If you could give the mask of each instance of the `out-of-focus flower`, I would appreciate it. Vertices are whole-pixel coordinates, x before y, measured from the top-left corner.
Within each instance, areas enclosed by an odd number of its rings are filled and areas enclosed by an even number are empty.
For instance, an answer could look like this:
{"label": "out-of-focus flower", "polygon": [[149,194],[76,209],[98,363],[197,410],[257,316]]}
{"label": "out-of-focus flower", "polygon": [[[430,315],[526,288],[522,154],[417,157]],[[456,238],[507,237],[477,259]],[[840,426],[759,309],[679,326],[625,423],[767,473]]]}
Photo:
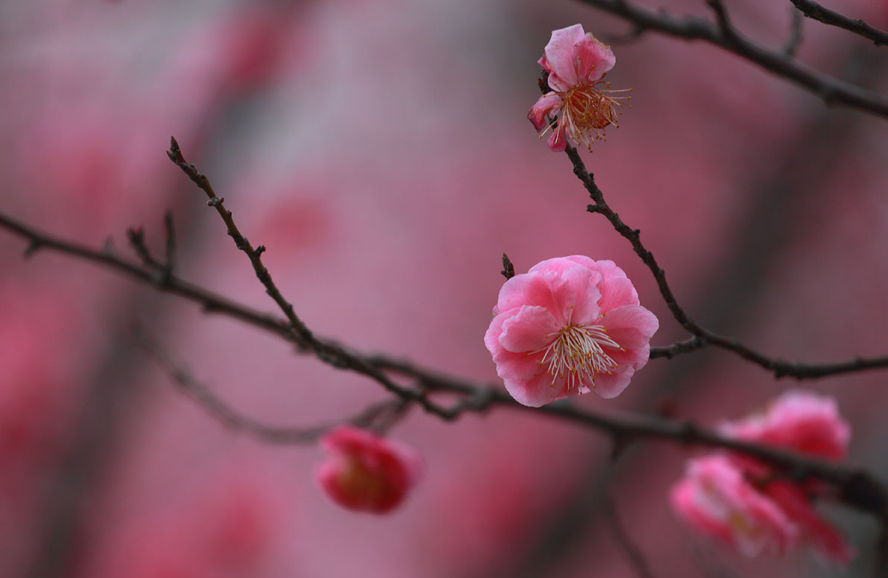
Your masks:
{"label": "out-of-focus flower", "polygon": [[[578,24],[562,29],[553,31],[551,38],[539,63],[548,75],[548,86],[553,90],[541,97],[528,113],[528,117],[536,129],[544,133],[554,127],[547,146],[554,152],[565,151],[568,136],[576,145],[586,145],[589,150],[593,141],[604,138],[604,129],[609,125],[618,126],[617,107],[621,106],[620,97],[609,96],[612,92],[604,80],[605,74],[615,65],[615,57],[610,48],[599,41],[590,33],[585,33],[582,26]],[[555,117],[560,111],[562,116],[550,124],[547,120],[547,116]],[[605,89],[599,88],[604,83]]]}
{"label": "out-of-focus flower", "polygon": [[422,468],[422,461],[412,449],[385,439],[367,431],[346,426],[342,426],[328,433],[321,441],[321,445],[329,454],[329,458],[316,470],[316,479],[326,494],[336,503],[348,509],[379,514],[388,513],[401,504],[407,493],[417,484]]}
{"label": "out-of-focus flower", "polygon": [[[845,564],[852,559],[854,552],[842,535],[817,513],[811,502],[824,493],[824,486],[816,481],[798,482],[782,478],[766,464],[748,456],[737,453],[728,455],[717,455],[690,461],[686,477],[672,489],[672,502],[675,510],[701,532],[714,535],[750,557],[762,552],[778,553],[803,545],[811,545],[823,558]],[[770,404],[765,412],[722,425],[720,431],[728,437],[784,448],[827,459],[839,460],[845,457],[850,434],[850,426],[838,413],[837,404],[833,398],[801,390],[793,390],[784,393]],[[781,529],[787,523],[792,525],[794,540],[779,539],[778,532],[759,530],[751,531],[765,542],[756,546],[739,534],[749,534],[745,521],[718,525],[712,519],[727,520],[725,516],[718,517],[715,513],[724,512],[713,505],[712,496],[735,496],[742,482],[744,495],[751,492],[760,500],[779,510],[782,516]]]}
{"label": "out-of-focus flower", "polygon": [[742,471],[727,456],[715,455],[689,461],[684,478],[671,489],[671,503],[676,512],[698,531],[713,536],[747,556],[754,556],[762,552],[781,553],[798,544],[798,528],[772,499],[761,493],[746,480]]}
{"label": "out-of-focus flower", "polygon": [[803,390],[789,390],[771,402],[763,413],[755,414],[740,420],[723,424],[719,430],[728,437],[776,446],[827,459],[840,460],[846,456],[850,433],[850,425],[839,415],[836,402],[834,398]]}
{"label": "out-of-focus flower", "polygon": [[609,260],[595,261],[583,255],[546,260],[532,267],[527,274],[516,275],[503,285],[494,312],[495,316],[483,338],[509,393],[519,402],[527,406],[538,407],[564,397],[593,391],[605,398],[614,398],[625,389],[635,371],[647,363],[649,356],[649,341],[658,328],[658,319],[640,304],[635,288],[622,270]]}

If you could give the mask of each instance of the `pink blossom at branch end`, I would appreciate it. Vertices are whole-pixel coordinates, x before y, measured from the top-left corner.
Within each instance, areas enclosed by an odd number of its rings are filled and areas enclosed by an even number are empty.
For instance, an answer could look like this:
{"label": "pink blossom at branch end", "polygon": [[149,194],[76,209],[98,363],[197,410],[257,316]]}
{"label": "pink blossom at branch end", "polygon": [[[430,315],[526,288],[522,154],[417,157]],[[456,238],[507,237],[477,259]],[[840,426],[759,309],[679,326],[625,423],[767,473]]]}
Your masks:
{"label": "pink blossom at branch end", "polygon": [[386,514],[397,508],[420,479],[423,462],[412,448],[386,439],[367,431],[347,426],[341,426],[324,436],[319,443],[328,454],[328,459],[318,467],[315,473],[316,480],[323,491],[332,501],[347,509],[378,514]]}
{"label": "pink blossom at branch end", "polygon": [[799,389],[788,390],[771,402],[764,412],[752,415],[740,420],[722,424],[719,431],[728,437],[746,441],[771,445],[831,460],[839,461],[845,458],[850,437],[850,425],[839,414],[837,404],[834,398]]}
{"label": "pink blossom at branch end", "polygon": [[548,75],[548,84],[551,91],[539,98],[528,114],[528,118],[542,137],[548,130],[553,129],[548,139],[548,147],[555,152],[565,151],[568,137],[576,146],[584,145],[591,151],[592,142],[605,138],[605,128],[610,125],[618,127],[618,108],[622,106],[621,100],[629,97],[611,96],[611,94],[630,90],[609,90],[609,83],[604,81],[605,74],[615,65],[615,57],[610,48],[599,41],[590,33],[584,32],[582,25],[578,24],[566,28],[553,31],[543,57],[538,61]]}
{"label": "pink blossom at branch end", "polygon": [[583,255],[546,260],[532,267],[527,274],[519,274],[506,281],[499,294],[492,321],[486,333],[484,340],[508,392],[521,404],[535,408],[572,395],[593,391],[604,398],[614,398],[626,388],[635,372],[647,363],[650,349],[649,341],[658,328],[657,317],[640,305],[635,288],[624,272],[610,260],[595,261]]}
{"label": "pink blossom at branch end", "polygon": [[[690,461],[685,478],[673,487],[671,497],[674,510],[693,527],[728,544],[749,557],[764,553],[783,553],[808,544],[825,561],[847,564],[855,555],[854,549],[847,544],[842,534],[818,514],[813,505],[813,500],[826,494],[824,487],[815,481],[799,482],[781,477],[762,462],[737,454],[718,454]],[[800,390],[792,390],[784,393],[771,403],[765,412],[722,424],[719,431],[727,437],[778,447],[834,461],[845,458],[851,428],[839,414],[834,398]]]}
{"label": "pink blossom at branch end", "polygon": [[746,479],[742,471],[727,456],[714,455],[692,460],[688,463],[685,477],[673,487],[670,498],[674,510],[695,529],[704,534],[714,537],[748,557],[754,557],[763,552],[779,554],[796,547],[799,540],[799,529],[772,499],[761,493]]}

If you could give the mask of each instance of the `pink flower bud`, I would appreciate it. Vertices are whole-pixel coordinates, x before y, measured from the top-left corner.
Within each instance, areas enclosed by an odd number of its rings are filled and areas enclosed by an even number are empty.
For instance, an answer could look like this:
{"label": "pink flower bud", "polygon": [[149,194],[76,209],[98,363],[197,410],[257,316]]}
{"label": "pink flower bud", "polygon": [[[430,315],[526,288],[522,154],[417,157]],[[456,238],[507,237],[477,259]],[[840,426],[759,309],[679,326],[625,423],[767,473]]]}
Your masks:
{"label": "pink flower bud", "polygon": [[527,274],[519,274],[508,280],[501,289],[492,320],[484,339],[507,390],[521,404],[538,407],[568,396],[593,391],[605,398],[614,398],[625,389],[634,373],[648,362],[649,341],[658,328],[658,320],[650,311],[640,306],[636,290],[623,271],[611,261],[595,261],[582,255],[545,260],[531,268]]}
{"label": "pink flower bud", "polygon": [[401,504],[407,494],[418,481],[422,467],[422,461],[412,449],[369,432],[348,426],[341,426],[324,436],[320,444],[329,454],[328,459],[316,470],[316,478],[322,489],[334,502],[348,509],[379,514],[388,513]]}

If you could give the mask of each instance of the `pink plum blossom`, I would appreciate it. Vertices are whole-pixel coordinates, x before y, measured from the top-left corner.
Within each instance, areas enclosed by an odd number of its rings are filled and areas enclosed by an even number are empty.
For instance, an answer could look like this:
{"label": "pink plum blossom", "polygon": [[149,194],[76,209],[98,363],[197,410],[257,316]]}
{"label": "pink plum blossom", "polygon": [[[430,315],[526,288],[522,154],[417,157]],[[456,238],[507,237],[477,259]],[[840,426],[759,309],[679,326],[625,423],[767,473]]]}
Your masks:
{"label": "pink plum blossom", "polygon": [[[815,481],[798,482],[782,477],[762,461],[737,453],[728,455],[717,455],[690,461],[687,476],[672,489],[672,502],[675,510],[701,532],[715,536],[750,557],[762,552],[780,553],[807,544],[825,559],[847,564],[855,552],[846,542],[842,534],[819,515],[813,505],[813,500],[825,494],[825,488]],[[851,427],[838,413],[837,404],[833,398],[801,390],[792,390],[784,393],[771,403],[765,411],[734,422],[727,422],[720,427],[721,433],[728,437],[777,447],[832,460],[840,460],[846,456]],[[737,477],[744,481],[743,496],[751,492],[756,500],[767,503],[781,513],[781,528],[791,524],[794,540],[788,541],[777,532],[756,530],[766,542],[755,549],[741,541],[748,529],[745,525],[721,524],[713,522],[719,509],[707,498],[713,496],[736,496],[739,491]]]}
{"label": "pink plum blossom", "polygon": [[[613,91],[607,89],[608,84],[604,80],[605,74],[615,65],[615,57],[610,48],[599,41],[590,33],[585,33],[581,24],[577,24],[566,28],[553,31],[551,38],[539,63],[548,75],[548,85],[552,90],[539,98],[528,114],[529,119],[537,130],[544,133],[554,127],[547,146],[554,152],[565,151],[568,136],[576,145],[586,145],[589,150],[593,141],[604,138],[604,129],[609,125],[618,126],[617,107],[621,106],[620,97],[609,96]],[[555,117],[560,112],[562,116],[553,122],[546,117]],[[599,88],[604,83],[605,89]]]}
{"label": "pink plum blossom", "polygon": [[841,460],[846,456],[850,435],[850,425],[839,415],[836,402],[834,398],[802,390],[791,390],[784,393],[770,403],[763,413],[753,415],[740,420],[723,424],[720,429],[726,436],[747,441],[768,444],[831,460]]}
{"label": "pink plum blossom", "polygon": [[671,489],[671,502],[674,510],[694,528],[704,534],[710,535],[727,544],[746,556],[753,557],[763,552],[781,553],[794,547],[798,544],[799,528],[775,501],[758,491],[746,478],[742,470],[726,456],[714,455],[691,460],[688,465],[685,477]]}
{"label": "pink plum blossom", "polygon": [[407,494],[418,482],[422,467],[422,461],[412,449],[385,439],[367,431],[347,426],[342,426],[327,434],[321,441],[321,445],[329,454],[328,460],[319,466],[316,472],[316,478],[320,486],[333,501],[347,509],[380,514],[388,513],[401,504]]}
{"label": "pink plum blossom", "polygon": [[491,322],[484,339],[507,390],[521,404],[537,407],[565,397],[593,391],[605,398],[614,398],[625,389],[635,372],[647,363],[649,356],[649,341],[658,328],[658,319],[640,304],[635,288],[622,270],[609,260],[595,261],[582,255],[546,260],[532,267],[527,274],[519,274],[508,280],[501,289]]}

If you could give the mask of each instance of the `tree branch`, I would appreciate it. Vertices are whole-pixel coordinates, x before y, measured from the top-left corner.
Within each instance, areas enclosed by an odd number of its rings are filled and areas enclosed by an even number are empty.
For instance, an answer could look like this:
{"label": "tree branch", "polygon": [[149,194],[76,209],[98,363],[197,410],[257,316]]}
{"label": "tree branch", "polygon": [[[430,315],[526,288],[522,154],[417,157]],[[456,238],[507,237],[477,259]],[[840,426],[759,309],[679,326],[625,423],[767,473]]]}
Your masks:
{"label": "tree branch", "polygon": [[694,17],[679,18],[668,13],[648,9],[627,0],[579,0],[584,3],[620,17],[631,23],[638,30],[651,30],[688,40],[700,40],[722,48],[758,65],[774,74],[801,86],[816,95],[828,105],[836,104],[850,107],[888,118],[888,98],[819,72],[786,57],[782,51],[768,49],[758,45],[739,33],[730,24],[725,9],[718,0],[708,0],[716,13],[718,22],[714,23]]}
{"label": "tree branch", "polygon": [[[565,151],[573,166],[573,171],[583,184],[593,202],[587,208],[588,212],[602,214],[618,233],[630,242],[635,252],[653,274],[660,292],[670,311],[678,323],[699,340],[682,342],[685,346],[674,345],[665,349],[673,355],[708,345],[712,345],[729,351],[772,372],[776,378],[791,377],[799,380],[820,378],[833,375],[876,369],[888,368],[888,357],[874,358],[857,358],[853,360],[826,364],[807,364],[770,358],[732,338],[720,335],[697,324],[678,303],[667,281],[665,272],[658,264],[654,256],[640,240],[640,230],[629,227],[607,203],[602,192],[595,182],[594,177],[587,169],[576,148],[568,145]],[[658,356],[670,357],[665,353],[658,352]]]}

